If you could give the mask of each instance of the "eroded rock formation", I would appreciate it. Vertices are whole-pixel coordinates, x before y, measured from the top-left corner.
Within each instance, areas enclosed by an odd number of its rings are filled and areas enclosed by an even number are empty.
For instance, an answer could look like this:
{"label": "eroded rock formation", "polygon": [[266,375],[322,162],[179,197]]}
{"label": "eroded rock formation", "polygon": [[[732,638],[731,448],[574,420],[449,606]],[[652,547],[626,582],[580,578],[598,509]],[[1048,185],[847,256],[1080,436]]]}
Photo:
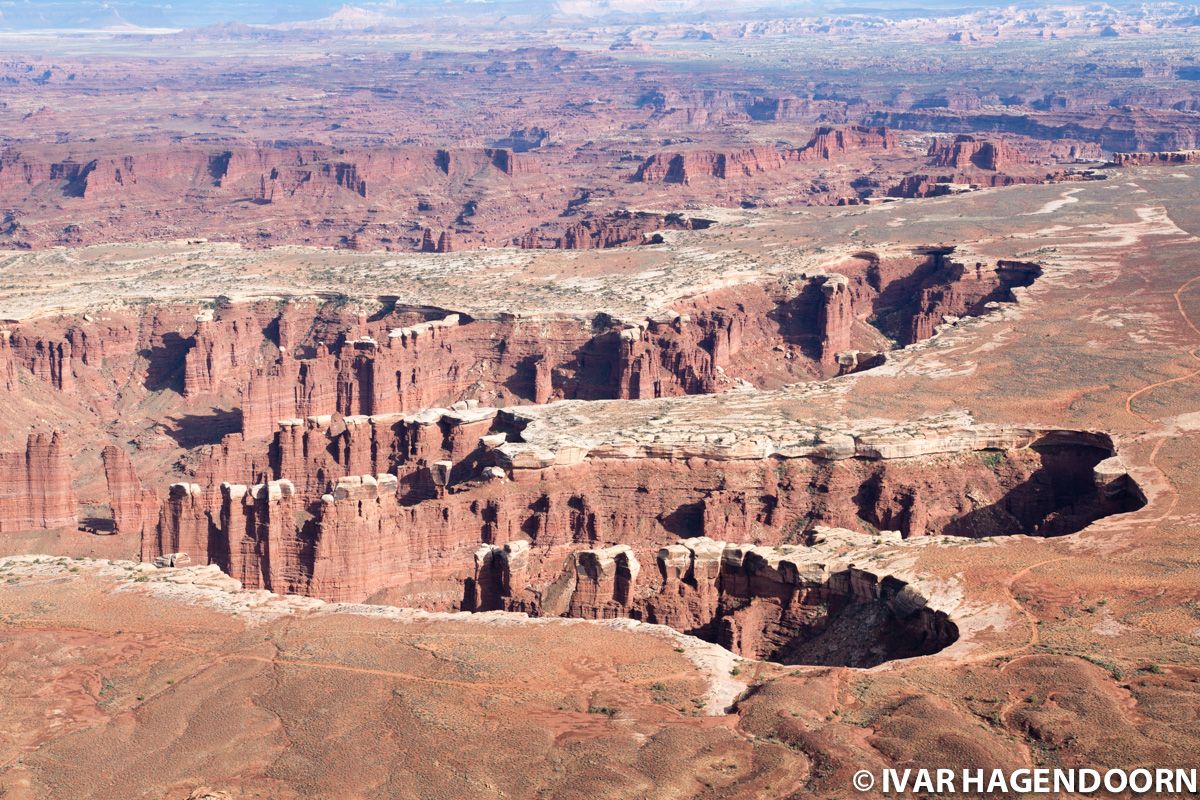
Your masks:
{"label": "eroded rock formation", "polygon": [[[285,421],[263,455],[222,460],[227,482],[218,487],[183,484],[173,487],[143,557],[186,551],[202,562],[216,563],[249,585],[355,602],[382,593],[439,608],[476,607],[497,593],[478,584],[482,572],[527,576],[533,595],[510,581],[510,595],[523,610],[551,604],[553,614],[602,615],[610,600],[629,604],[628,580],[661,548],[686,535],[775,546],[798,541],[816,525],[835,525],[864,531],[897,530],[907,538],[944,534],[975,537],[1019,532],[1050,536],[1075,531],[1100,516],[1136,508],[1142,501],[1135,485],[1109,461],[1113,447],[1104,436],[1069,432],[967,431],[926,440],[880,440],[824,435],[808,446],[790,446],[782,459],[742,449],[721,457],[719,447],[680,458],[668,452],[634,457],[568,448],[551,454],[519,441],[522,423],[509,412],[467,407],[423,414]],[[574,562],[576,571],[604,584],[573,601],[557,567],[582,547],[599,553]],[[501,550],[518,541],[519,568],[476,554],[481,544]],[[247,487],[260,474],[267,479]]]}
{"label": "eroded rock formation", "polygon": [[653,155],[640,165],[634,177],[634,181],[687,184],[706,179],[732,179],[781,170],[784,165],[784,156],[773,147],[751,147],[721,152],[709,150],[691,150],[675,153],[666,153]]}
{"label": "eroded rock formation", "polygon": [[631,244],[661,244],[662,238],[658,232],[668,230],[700,230],[711,226],[712,220],[687,217],[681,214],[662,214],[650,212],[618,211],[604,216],[587,219],[568,225],[560,231],[534,229],[514,240],[514,244],[525,249],[553,249],[576,250],[602,249]]}
{"label": "eroded rock formation", "polygon": [[970,135],[960,135],[951,140],[935,140],[929,149],[930,165],[958,170],[980,169],[994,171],[999,171],[1014,163],[1023,164],[1029,163],[1020,152],[1002,140],[989,140]]}
{"label": "eroded rock formation", "polygon": [[19,380],[13,353],[10,342],[12,332],[8,330],[0,330],[0,390],[10,392],[15,390]]}
{"label": "eroded rock formation", "polygon": [[[430,480],[397,472],[399,464],[429,458],[421,448],[433,448],[459,466],[481,436],[505,431],[475,408],[545,403],[565,399],[646,399],[717,392],[748,384],[768,388],[856,371],[881,364],[891,346],[928,339],[941,324],[1015,298],[1012,289],[1030,284],[1040,272],[1034,264],[1003,262],[994,269],[954,262],[952,247],[898,255],[860,252],[837,265],[837,272],[795,274],[719,289],[676,302],[674,308],[640,319],[492,316],[478,318],[387,301],[366,306],[316,299],[236,303],[220,298],[204,306],[149,306],[141,316],[116,313],[45,318],[9,324],[0,346],[4,362],[4,392],[24,384],[92,399],[117,396],[133,381],[149,392],[179,393],[183,402],[172,435],[185,448],[204,446],[187,459],[188,483],[200,486],[200,501],[180,489],[162,507],[175,541],[206,542],[206,534],[187,528],[188,507],[215,520],[221,482],[251,486],[287,477],[308,503],[326,491],[332,478],[395,473],[406,491],[419,484],[430,498],[438,494]],[[142,530],[157,514],[120,453],[109,452],[107,499],[120,530]],[[428,423],[440,426],[440,436],[425,438],[416,431]],[[183,545],[163,545],[165,552],[188,552]]]}
{"label": "eroded rock formation", "polygon": [[537,593],[538,600],[530,603],[528,590],[516,591],[510,576],[520,574],[525,548],[486,546],[476,560],[495,565],[491,570],[477,571],[474,580],[481,603],[476,608],[518,608],[537,614],[598,619],[625,617],[663,624],[724,646],[742,656],[791,663],[872,666],[883,661],[937,652],[957,639],[957,628],[945,612],[930,607],[927,598],[900,577],[854,564],[871,551],[868,537],[845,530],[817,527],[803,544],[768,546],[732,544],[703,537],[689,538],[661,548],[656,555],[657,574],[644,574],[631,547],[623,545],[573,552],[561,576]]}
{"label": "eroded rock formation", "polygon": [[[370,307],[316,300],[212,303],[209,309],[150,308],[145,319],[71,319],[58,331],[46,322],[12,325],[5,349],[17,379],[40,381],[48,392],[99,387],[98,358],[111,382],[147,363],[147,388],[180,394],[188,404],[241,401],[219,441],[209,438],[183,464],[187,475],[157,503],[119,447],[102,452],[116,531],[141,531],[144,560],[185,554],[197,563],[214,563],[249,586],[343,601],[378,599],[444,609],[500,608],[579,617],[635,616],[702,633],[740,653],[821,663],[820,648],[797,643],[837,639],[836,658],[858,663],[926,651],[950,635],[936,618],[896,616],[897,586],[838,569],[813,578],[761,583],[776,561],[797,555],[818,526],[835,525],[868,534],[893,529],[905,537],[1067,533],[1142,502],[1104,436],[1066,432],[995,431],[883,440],[818,430],[787,442],[705,440],[673,446],[655,436],[644,445],[541,444],[523,435],[533,417],[512,406],[566,399],[642,399],[717,392],[746,383],[767,387],[854,371],[878,363],[891,344],[918,342],[961,315],[984,313],[1041,274],[1036,264],[1001,261],[995,268],[957,263],[949,246],[902,254],[855,253],[827,272],[787,275],[698,294],[646,319],[493,316],[482,318],[385,302]],[[16,524],[50,525],[75,514],[61,505]],[[679,538],[711,550],[724,541],[712,566]],[[872,648],[847,656],[854,631]]]}
{"label": "eroded rock formation", "polygon": [[798,161],[815,160],[836,160],[848,154],[894,150],[899,147],[899,139],[896,133],[885,127],[857,126],[823,127],[817,129],[808,143],[803,147],[788,154],[789,159]]}
{"label": "eroded rock formation", "polygon": [[1113,154],[1111,163],[1116,166],[1184,165],[1200,164],[1200,149],[1190,150],[1154,152],[1118,152]]}
{"label": "eroded rock formation", "polygon": [[67,527],[74,527],[77,522],[77,501],[72,485],[72,472],[68,454],[59,433],[30,433],[23,451],[0,453],[0,532]]}
{"label": "eroded rock formation", "polygon": [[203,491],[198,483],[172,483],[161,504],[159,522],[151,531],[144,532],[141,541],[141,557],[143,561],[151,561],[164,554],[181,552],[189,555],[209,553],[210,549],[218,556],[223,555],[210,540],[210,520],[205,510]]}
{"label": "eroded rock formation", "polygon": [[633,177],[634,182],[681,184],[687,185],[708,180],[734,181],[783,170],[789,162],[835,161],[863,153],[876,153],[900,148],[898,136],[888,129],[860,126],[818,127],[807,144],[800,148],[781,150],[771,146],[758,146],[719,151],[706,149],[694,149],[656,154],[643,161]]}
{"label": "eroded rock formation", "polygon": [[113,531],[118,534],[131,533],[139,537],[151,533],[158,520],[158,498],[152,489],[144,488],[125,450],[114,445],[108,445],[101,452],[113,519]]}
{"label": "eroded rock formation", "polygon": [[904,345],[926,339],[947,319],[985,313],[991,303],[1013,301],[1012,289],[1030,285],[1040,272],[1036,265],[1005,261],[995,268],[969,267],[952,260],[953,248],[927,248],[911,256],[856,255],[833,273],[801,275],[706,293],[646,319],[621,322],[608,317],[524,319],[503,315],[483,319],[430,310],[398,308],[369,320],[362,314],[330,314],[325,306],[257,304],[251,307],[229,306],[201,316],[185,346],[184,395],[240,390],[242,429],[247,437],[270,436],[278,420],[328,414],[373,415],[438,407],[469,397],[494,406],[559,399],[644,398],[715,392],[744,380],[766,387],[848,371],[846,366],[878,362],[874,357],[857,358],[858,353],[877,353],[889,347],[881,333]]}

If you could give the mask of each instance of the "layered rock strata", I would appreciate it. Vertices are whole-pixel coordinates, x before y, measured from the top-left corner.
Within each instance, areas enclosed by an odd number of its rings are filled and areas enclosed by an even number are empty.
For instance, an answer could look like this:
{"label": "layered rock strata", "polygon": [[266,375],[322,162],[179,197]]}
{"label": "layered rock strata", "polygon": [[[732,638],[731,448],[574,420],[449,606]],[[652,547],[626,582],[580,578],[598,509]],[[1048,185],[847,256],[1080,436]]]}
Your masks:
{"label": "layered rock strata", "polygon": [[523,236],[513,240],[513,244],[526,249],[592,250],[616,247],[628,244],[656,244],[662,242],[662,231],[673,230],[703,230],[714,224],[711,220],[675,213],[667,214],[639,211],[620,211],[587,219],[570,224],[558,234],[548,233],[541,229],[533,229]]}
{"label": "layered rock strata", "polygon": [[420,414],[284,421],[265,454],[224,455],[225,482],[175,485],[164,502],[158,530],[144,539],[143,558],[186,551],[199,561],[217,563],[249,585],[340,600],[361,600],[385,591],[441,608],[470,605],[482,590],[471,585],[479,569],[476,548],[528,542],[520,572],[533,581],[549,579],[575,550],[627,546],[637,562],[683,535],[776,546],[798,541],[816,525],[835,525],[864,531],[897,530],[906,538],[943,534],[974,537],[1018,533],[1052,536],[1076,531],[1101,516],[1131,510],[1143,504],[1135,483],[1106,466],[1101,487],[1094,469],[1114,454],[1110,440],[1099,434],[1021,430],[963,430],[929,438],[898,439],[819,433],[811,440],[771,444],[758,440],[731,447],[697,445],[677,451],[647,448],[640,454],[611,449],[561,446],[551,452],[521,440],[523,424],[512,412],[467,407]]}
{"label": "layered rock strata", "polygon": [[30,433],[23,451],[0,453],[0,533],[33,529],[49,529],[76,526],[78,516],[77,501],[72,485],[72,473],[69,458],[60,433]]}
{"label": "layered rock strata", "polygon": [[867,568],[860,562],[880,559],[880,536],[898,546],[898,534],[867,536],[846,530],[817,527],[803,544],[768,546],[729,543],[702,537],[681,540],[657,550],[654,570],[644,570],[627,544],[573,552],[561,576],[543,587],[518,590],[512,577],[525,574],[526,547],[486,546],[476,554],[476,563],[491,567],[476,571],[473,581],[479,609],[517,609],[537,614],[595,619],[630,618],[665,625],[721,645],[742,656],[794,664],[835,664],[867,668],[887,660],[935,653],[957,640],[959,630],[944,610],[932,608],[927,598],[906,580],[877,567]]}
{"label": "layered rock strata", "polygon": [[[480,318],[386,301],[366,307],[337,300],[305,299],[235,303],[220,298],[207,308],[151,306],[141,315],[66,316],[9,324],[0,340],[5,393],[23,387],[74,395],[82,402],[111,403],[135,382],[166,400],[175,392],[182,397],[175,439],[186,448],[202,445],[187,458],[188,484],[199,486],[201,511],[216,519],[220,484],[226,481],[251,486],[287,477],[310,504],[339,476],[392,473],[413,497],[437,494],[430,479],[401,471],[401,465],[449,458],[461,475],[463,459],[481,436],[507,433],[502,424],[477,415],[476,407],[543,404],[559,400],[648,399],[719,392],[751,384],[765,389],[864,369],[883,363],[890,348],[931,337],[942,323],[962,315],[985,313],[1041,273],[1037,265],[1002,261],[995,269],[958,263],[949,247],[883,257],[865,250],[837,264],[836,271],[782,275],[759,283],[736,285],[681,300],[671,309],[626,323],[603,314],[590,318],[497,315]],[[108,501],[118,530],[142,531],[157,519],[156,504],[138,479],[121,452],[105,453]],[[442,433],[429,437],[414,432],[431,423]],[[189,493],[176,488],[174,515]],[[164,542],[158,550],[177,553],[184,548]],[[374,439],[362,432],[382,427]],[[167,534],[188,541],[190,533]],[[19,513],[12,525],[28,523]]]}
{"label": "layered rock strata", "polygon": [[139,537],[153,530],[158,521],[158,499],[154,491],[143,486],[126,451],[114,445],[107,445],[101,453],[112,514],[114,532],[120,534],[131,533]]}
{"label": "layered rock strata", "polygon": [[1062,162],[1100,161],[1102,156],[1098,147],[1066,142],[1054,143],[1014,142],[1006,138],[961,134],[952,138],[934,138],[927,151],[927,166],[929,170],[906,175],[888,189],[887,196],[909,198],[933,197],[971,189],[1000,187],[1056,181],[1096,180],[1105,177],[1094,171],[1061,167]]}
{"label": "layered rock strata", "polygon": [[836,272],[801,273],[702,293],[648,317],[623,321],[603,314],[590,317],[494,315],[474,318],[440,309],[398,306],[383,299],[383,310],[366,311],[340,300],[304,299],[239,303],[218,299],[210,308],[153,306],[142,316],[115,314],[97,320],[85,315],[9,324],[0,337],[1,391],[14,391],[25,373],[65,393],[83,384],[101,394],[113,394],[128,382],[140,379],[148,391],[175,390],[196,403],[213,397],[239,406],[242,431],[252,439],[270,435],[279,419],[336,413],[346,415],[409,412],[471,398],[493,405],[572,399],[643,398],[714,392],[746,381],[764,388],[839,374],[848,364],[871,363],[873,358],[851,359],[850,353],[878,353],[893,347],[881,333],[902,345],[928,338],[945,318],[985,313],[991,303],[1012,300],[1012,288],[1030,284],[1040,272],[1035,264],[966,265],[954,261],[953,248],[932,248],[907,256],[860,253],[836,266]]}
{"label": "layered rock strata", "polygon": [[632,179],[637,182],[688,185],[709,180],[734,181],[783,170],[791,162],[836,161],[866,153],[880,153],[897,150],[900,146],[897,134],[883,127],[843,126],[844,127],[818,127],[807,144],[799,148],[781,150],[773,146],[757,146],[725,150],[695,149],[655,154],[642,162]]}
{"label": "layered rock strata", "polygon": [[1200,149],[1188,150],[1152,152],[1119,152],[1113,154],[1111,164],[1118,167],[1137,166],[1170,165],[1174,166],[1200,164]]}
{"label": "layered rock strata", "polygon": [[998,171],[1014,163],[1023,164],[1029,163],[1020,152],[1002,140],[988,140],[969,135],[960,135],[951,140],[935,140],[928,151],[931,166],[961,170],[978,169]]}

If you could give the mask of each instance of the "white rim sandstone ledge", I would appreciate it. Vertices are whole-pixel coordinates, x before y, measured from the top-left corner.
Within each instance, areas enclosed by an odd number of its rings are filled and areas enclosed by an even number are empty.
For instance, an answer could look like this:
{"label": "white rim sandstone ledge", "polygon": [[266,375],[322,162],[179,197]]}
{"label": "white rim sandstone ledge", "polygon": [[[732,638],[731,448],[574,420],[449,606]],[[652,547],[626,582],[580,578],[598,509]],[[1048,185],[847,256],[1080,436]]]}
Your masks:
{"label": "white rim sandstone ledge", "polygon": [[[682,299],[727,286],[757,282],[780,274],[836,272],[839,262],[865,249],[883,256],[928,243],[929,233],[909,234],[905,217],[916,206],[934,215],[945,209],[942,197],[865,206],[809,207],[801,211],[698,209],[694,212],[722,223],[705,231],[672,231],[669,243],[639,249],[646,261],[636,271],[569,277],[567,267],[622,257],[605,251],[486,249],[445,254],[350,251],[292,245],[250,250],[234,243],[182,240],[100,244],[31,251],[3,251],[10,288],[0,293],[0,319],[19,321],[62,314],[98,314],[148,303],[196,303],[224,296],[235,302],[303,298],[335,299],[377,308],[385,295],[399,303],[449,309],[483,320],[500,308],[525,318],[543,314],[574,316],[604,312],[624,320],[657,313]],[[1071,186],[1078,203],[1052,208],[1052,215],[1020,217],[1021,211],[1036,211],[1060,197],[1063,185],[1018,185],[944,199],[955,204],[967,203],[973,214],[1028,219],[1031,225],[1014,236],[1024,252],[999,251],[994,242],[974,249],[952,220],[938,220],[949,239],[962,239],[958,253],[964,259],[1022,258],[1024,253],[1057,250],[1038,262],[1051,273],[1038,284],[1058,282],[1067,274],[1085,270],[1092,281],[1114,253],[1149,235],[1184,233],[1167,220],[1145,218],[1130,224],[1127,213],[1136,206],[1157,205],[1156,196],[1112,198],[1113,180]],[[787,226],[760,251],[746,251],[744,234],[775,225]],[[70,280],[47,287],[45,275],[68,275]],[[1144,172],[1131,168],[1113,177],[1137,178]],[[1195,175],[1198,167],[1179,165],[1180,174]]]}
{"label": "white rim sandstone ledge", "polygon": [[[564,401],[546,406],[505,408],[500,412],[525,423],[521,442],[507,442],[494,449],[506,468],[514,470],[576,465],[587,459],[702,459],[720,461],[805,458],[889,460],[987,450],[1019,450],[1035,444],[1081,444],[1116,452],[1112,438],[1103,432],[1026,426],[978,425],[964,412],[907,423],[862,420],[844,432],[778,417],[768,421],[747,416],[740,432],[733,419],[711,419],[694,423],[686,417],[662,421],[653,418],[654,409],[648,407],[630,430],[604,429],[604,422],[612,420],[595,401]],[[682,403],[662,407],[663,415],[682,408]],[[771,428],[782,429],[782,435],[769,433]]]}
{"label": "white rim sandstone ledge", "polygon": [[[444,421],[457,425],[483,421],[494,418],[502,409],[479,405],[477,400],[472,399],[455,403],[449,407],[437,407],[427,408],[412,414],[397,412],[372,415],[348,415],[341,418],[345,426],[381,425],[401,423],[427,426],[436,425]],[[281,429],[306,427],[318,430],[327,430],[333,426],[334,414],[308,416],[304,418],[285,418],[277,421],[276,426]]]}
{"label": "white rim sandstone ledge", "polygon": [[146,563],[39,555],[20,555],[0,558],[0,574],[17,585],[27,581],[101,578],[115,581],[114,592],[143,592],[161,600],[201,606],[235,616],[248,626],[260,625],[287,616],[311,614],[350,614],[388,619],[401,623],[445,620],[468,624],[525,626],[530,625],[593,625],[671,640],[709,682],[704,713],[713,716],[724,715],[749,685],[731,675],[732,668],[745,660],[723,648],[663,626],[626,619],[596,621],[573,618],[538,618],[515,612],[434,612],[402,607],[328,602],[304,596],[275,594],[266,590],[248,590],[214,565],[162,569]]}

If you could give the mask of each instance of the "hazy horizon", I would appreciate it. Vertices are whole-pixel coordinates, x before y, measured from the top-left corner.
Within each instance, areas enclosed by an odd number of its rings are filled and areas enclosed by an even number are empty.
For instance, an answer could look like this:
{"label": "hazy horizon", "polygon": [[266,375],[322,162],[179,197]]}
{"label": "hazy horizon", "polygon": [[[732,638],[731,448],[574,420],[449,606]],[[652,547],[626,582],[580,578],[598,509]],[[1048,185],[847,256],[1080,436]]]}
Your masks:
{"label": "hazy horizon", "polygon": [[[1049,6],[1053,2],[990,2],[986,0],[858,0],[823,2],[784,0],[661,0],[652,3],[621,0],[392,0],[385,2],[342,2],[338,0],[289,0],[285,2],[257,2],[253,0],[218,0],[201,3],[175,3],[159,0],[63,2],[59,0],[0,1],[0,30],[67,30],[121,28],[197,28],[227,24],[271,25],[315,21],[337,14],[364,25],[394,21],[410,23],[416,18],[463,17],[532,17],[622,22],[647,21],[698,21],[759,16],[817,16],[825,14],[878,14],[900,17],[929,14],[944,15],[990,8]],[[1127,5],[1122,3],[1093,3],[1097,7]]]}

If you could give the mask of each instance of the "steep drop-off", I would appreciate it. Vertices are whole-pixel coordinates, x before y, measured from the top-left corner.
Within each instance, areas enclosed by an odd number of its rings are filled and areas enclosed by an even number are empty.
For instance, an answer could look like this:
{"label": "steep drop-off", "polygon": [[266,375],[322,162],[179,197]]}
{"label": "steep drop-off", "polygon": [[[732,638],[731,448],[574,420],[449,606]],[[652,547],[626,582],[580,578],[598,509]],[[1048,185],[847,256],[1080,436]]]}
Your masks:
{"label": "steep drop-off", "polygon": [[[949,246],[900,255],[854,254],[828,272],[792,274],[695,295],[649,318],[473,316],[387,300],[362,305],[318,298],[240,303],[219,299],[206,309],[150,306],[140,315],[63,316],[9,324],[0,342],[8,393],[33,389],[79,403],[118,403],[169,409],[181,455],[170,488],[153,455],[139,453],[140,439],[113,442],[101,451],[113,531],[140,535],[142,559],[215,563],[248,586],[342,601],[382,600],[439,609],[503,608],[557,616],[623,616],[660,621],[754,656],[817,663],[864,663],[934,651],[954,639],[953,622],[911,605],[888,573],[865,578],[851,567],[783,579],[757,565],[812,556],[815,531],[832,525],[866,537],[1061,535],[1141,504],[1140,493],[1116,461],[1111,440],[1095,433],[992,429],[887,438],[816,430],[775,446],[698,441],[681,452],[650,446],[640,454],[594,445],[545,445],[525,435],[533,417],[519,408],[563,400],[634,400],[716,392],[746,384],[766,388],[837,375],[883,363],[890,348],[928,339],[946,319],[985,313],[1041,274],[1037,264],[1001,261],[995,268],[957,263]],[[5,530],[73,525],[72,470],[55,437],[31,440],[7,495]],[[678,584],[681,551],[691,541],[726,542],[710,587]],[[623,548],[630,565],[665,558],[657,578],[606,585],[611,548]],[[516,550],[523,566],[489,576],[487,563]]]}
{"label": "steep drop-off", "polygon": [[463,405],[459,410],[432,410],[412,416],[328,417],[282,421],[272,443],[255,451],[230,438],[194,482],[173,485],[156,535],[144,538],[143,558],[181,550],[219,564],[247,584],[341,600],[361,600],[380,592],[418,593],[440,608],[459,604],[464,569],[477,545],[527,540],[540,563],[529,575],[546,579],[555,562],[579,547],[627,545],[644,555],[683,536],[774,545],[800,542],[816,525],[833,525],[861,531],[895,530],[907,538],[938,534],[976,537],[1020,533],[1050,536],[1077,531],[1098,517],[1134,509],[1142,503],[1135,485],[1109,462],[1114,448],[1103,435],[1066,432],[995,431],[881,443],[842,434],[792,448],[789,457],[722,456],[718,447],[686,457],[613,458],[600,451],[547,453],[520,441],[521,422],[512,413]]}
{"label": "steep drop-off", "polygon": [[476,569],[464,605],[472,609],[515,608],[532,613],[596,619],[627,617],[669,626],[723,646],[740,655],[786,663],[827,664],[867,667],[888,660],[935,653],[957,640],[957,628],[944,611],[929,607],[929,601],[903,579],[853,565],[855,558],[862,559],[871,540],[842,529],[817,528],[801,544],[770,547],[727,543],[699,536],[660,548],[655,557],[655,570],[645,570],[629,545],[576,551],[567,560],[562,575],[540,592],[520,588],[527,578],[529,546],[520,539],[500,547],[487,544],[476,551]]}

